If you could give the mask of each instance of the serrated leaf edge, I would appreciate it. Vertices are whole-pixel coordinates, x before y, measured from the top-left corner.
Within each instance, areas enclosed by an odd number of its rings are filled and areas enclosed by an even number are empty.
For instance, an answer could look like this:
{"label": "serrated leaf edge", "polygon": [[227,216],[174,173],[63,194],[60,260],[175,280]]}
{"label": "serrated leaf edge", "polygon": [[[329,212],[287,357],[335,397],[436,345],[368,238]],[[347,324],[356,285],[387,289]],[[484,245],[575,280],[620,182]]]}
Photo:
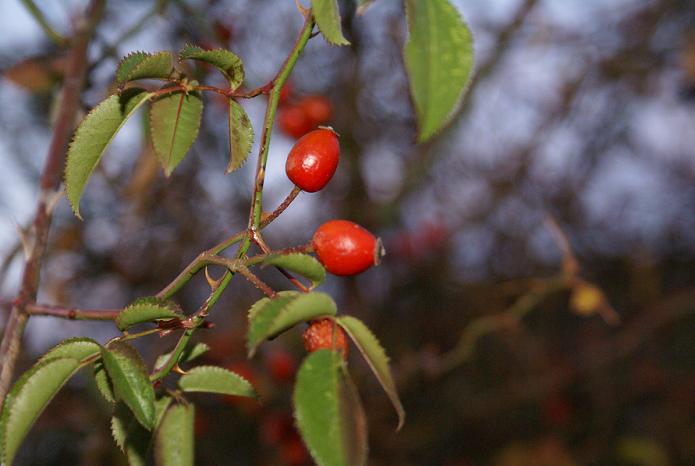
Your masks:
{"label": "serrated leaf edge", "polygon": [[[340,316],[335,320],[338,324],[349,336],[367,363],[392,404],[398,417],[398,422],[396,431],[398,431],[403,427],[405,420],[405,411],[397,391],[397,388],[391,374],[388,365],[390,360],[385,350],[374,333],[360,320],[351,316]],[[364,328],[369,338],[372,339],[379,351],[381,352],[389,370],[389,380],[384,380],[358,339],[345,322],[346,318],[355,321]]]}
{"label": "serrated leaf edge", "polygon": [[[205,365],[203,366],[198,366],[192,369],[180,378],[178,384],[180,389],[185,392],[190,393],[202,392],[209,393],[216,393],[226,395],[239,396],[243,396],[258,399],[258,394],[255,389],[255,388],[248,379],[233,371],[217,366]],[[222,393],[211,390],[204,390],[185,388],[182,385],[185,379],[191,376],[195,376],[199,374],[203,375],[204,372],[211,373],[216,373],[223,374],[226,376],[232,376],[247,384],[250,388],[252,395],[250,396],[239,394]]]}
{"label": "serrated leaf edge", "polygon": [[113,94],[102,101],[90,111],[80,123],[75,131],[67,150],[66,155],[66,162],[63,177],[65,181],[65,186],[66,196],[71,206],[73,213],[80,219],[82,219],[79,208],[79,204],[90,177],[104,154],[115,137],[132,115],[146,102],[152,97],[153,93],[142,90],[145,95],[138,104],[133,107],[128,115],[126,115],[106,143],[103,149],[99,155],[97,161],[87,175],[85,183],[81,189],[74,204],[70,198],[67,179],[68,162],[70,158],[75,144],[78,138],[78,133],[88,119],[99,111],[102,105],[106,104],[107,100],[113,97],[120,98],[120,94]]}

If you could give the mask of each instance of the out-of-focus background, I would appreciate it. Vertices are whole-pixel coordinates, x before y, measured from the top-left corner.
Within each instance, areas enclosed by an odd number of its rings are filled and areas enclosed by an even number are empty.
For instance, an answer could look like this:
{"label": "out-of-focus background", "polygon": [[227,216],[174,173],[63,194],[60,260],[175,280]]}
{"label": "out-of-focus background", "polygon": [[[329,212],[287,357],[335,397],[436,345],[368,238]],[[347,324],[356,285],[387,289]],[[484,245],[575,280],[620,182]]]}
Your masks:
{"label": "out-of-focus background", "polygon": [[[302,195],[265,235],[272,248],[307,243],[315,227],[330,218],[348,218],[381,235],[388,253],[381,266],[355,278],[330,278],[323,287],[335,296],[341,310],[366,320],[388,350],[408,417],[404,430],[394,434],[396,419],[384,395],[355,350],[350,365],[368,412],[372,465],[518,466],[613,465],[659,466],[695,464],[695,4],[688,0],[454,0],[475,35],[475,76],[462,107],[451,125],[429,144],[415,145],[415,123],[400,51],[407,35],[402,2],[378,0],[361,16],[354,16],[354,1],[342,1],[345,32],[352,47],[331,47],[320,37],[311,40],[292,77],[291,106],[310,96],[330,102],[330,123],[341,135],[341,160],[336,176],[323,192]],[[165,178],[144,138],[144,114],[132,120],[117,138],[87,188],[79,222],[63,199],[57,207],[38,301],[84,308],[115,308],[157,291],[202,250],[245,226],[255,154],[241,171],[225,176],[227,145],[226,106],[208,94],[200,138],[171,178]],[[132,51],[178,50],[187,42],[230,49],[244,59],[249,89],[267,82],[280,64],[301,25],[293,0],[175,0],[160,2],[110,1],[90,52],[91,66],[83,101],[85,111],[108,95],[118,58]],[[207,359],[244,373],[256,383],[264,404],[207,396],[197,399],[197,465],[292,465],[311,464],[292,427],[290,397],[294,369],[304,355],[300,329],[287,333],[247,362],[243,347],[246,310],[260,295],[241,279],[227,290],[211,317],[217,327],[196,334],[213,348]],[[16,293],[23,259],[17,230],[29,222],[36,202],[38,178],[46,153],[65,61],[18,0],[6,0],[0,18],[0,238],[2,299],[9,302]],[[34,427],[16,464],[24,465],[124,464],[109,435],[109,412],[87,376],[65,388]],[[61,338],[86,334],[103,342],[118,333],[114,325],[35,317],[29,321],[20,371]],[[265,207],[277,205],[291,189],[283,165],[294,138],[276,127],[270,150]],[[35,2],[58,31],[68,34],[85,1]],[[185,310],[194,310],[208,290],[201,277],[176,296]],[[148,360],[173,345],[173,339],[152,337],[138,341]],[[259,129],[266,100],[262,97],[242,103]],[[213,70],[189,68],[200,81],[220,83]],[[290,284],[270,269],[262,277],[281,290]],[[580,279],[568,284],[563,273],[577,269]]]}

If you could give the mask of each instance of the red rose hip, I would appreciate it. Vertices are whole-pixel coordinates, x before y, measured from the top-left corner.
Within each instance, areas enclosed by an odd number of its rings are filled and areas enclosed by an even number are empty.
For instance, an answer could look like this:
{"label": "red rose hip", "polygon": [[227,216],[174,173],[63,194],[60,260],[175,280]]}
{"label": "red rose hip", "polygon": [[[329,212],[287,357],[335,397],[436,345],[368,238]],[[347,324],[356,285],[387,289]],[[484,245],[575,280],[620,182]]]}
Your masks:
{"label": "red rose hip", "polygon": [[313,124],[307,117],[303,109],[293,105],[290,105],[279,110],[278,115],[278,125],[282,132],[296,139],[301,137],[307,133],[312,129]]}
{"label": "red rose hip", "polygon": [[320,320],[312,321],[310,325],[304,332],[303,337],[305,349],[309,352],[313,352],[322,349],[327,349],[340,351],[345,359],[347,359],[348,351],[348,343],[344,332],[332,319],[322,319]]}
{"label": "red rose hip", "polygon": [[306,134],[297,141],[289,153],[286,163],[286,172],[289,179],[302,190],[309,192],[315,192],[321,190],[331,179],[337,168],[340,149],[337,135],[332,129],[320,128]]}
{"label": "red rose hip", "polygon": [[358,274],[379,263],[383,250],[380,240],[356,223],[345,220],[332,220],[321,225],[315,232],[312,239],[312,245],[320,261],[328,271],[335,275],[346,276]]}
{"label": "red rose hip", "polygon": [[303,98],[297,103],[298,107],[302,109],[309,120],[317,125],[322,125],[328,123],[332,115],[332,107],[330,102],[326,97],[319,95],[311,95]]}

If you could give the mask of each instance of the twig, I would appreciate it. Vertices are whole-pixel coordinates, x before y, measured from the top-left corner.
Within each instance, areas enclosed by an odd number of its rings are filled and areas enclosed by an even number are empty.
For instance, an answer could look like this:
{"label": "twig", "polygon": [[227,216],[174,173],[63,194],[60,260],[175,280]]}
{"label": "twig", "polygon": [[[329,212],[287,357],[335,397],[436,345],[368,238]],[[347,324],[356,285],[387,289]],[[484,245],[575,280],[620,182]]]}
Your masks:
{"label": "twig", "polygon": [[441,376],[466,362],[472,355],[476,345],[480,338],[500,330],[518,325],[525,316],[533,310],[549,296],[567,288],[569,284],[567,279],[563,274],[546,280],[520,297],[509,307],[503,312],[493,315],[479,317],[467,325],[461,335],[455,347],[441,357],[435,375]]}
{"label": "twig", "polygon": [[20,352],[21,342],[29,314],[25,311],[27,304],[35,301],[39,284],[39,275],[46,246],[51,219],[50,201],[60,186],[67,145],[72,132],[76,114],[80,107],[80,99],[87,68],[87,48],[104,9],[104,0],[93,0],[90,4],[84,20],[79,22],[72,41],[65,81],[63,88],[61,102],[47,158],[41,177],[39,199],[31,228],[32,240],[30,253],[26,260],[19,293],[6,325],[0,349],[0,403],[4,400],[11,382],[16,361]]}
{"label": "twig", "polygon": [[244,266],[237,267],[238,272],[248,280],[257,288],[263,292],[266,296],[272,298],[276,297],[277,293],[268,285],[264,282],[257,276],[251,272],[248,268]]}
{"label": "twig", "polygon": [[[261,139],[252,200],[247,231],[234,235],[205,253],[206,257],[199,256],[188,268],[187,273],[178,277],[168,286],[168,290],[163,294],[169,294],[173,290],[178,289],[190,279],[189,272],[195,269],[200,270],[199,263],[203,260],[209,260],[211,253],[215,255],[235,243],[242,242],[237,253],[237,259],[243,259],[251,245],[251,232],[261,230],[262,200],[263,184],[273,123],[279,100],[280,91],[307,43],[313,26],[313,18],[308,15],[292,50],[269,86],[270,90]],[[223,276],[219,284],[212,292],[206,301],[190,320],[192,327],[186,330],[179,340],[167,363],[161,368],[151,374],[151,380],[158,380],[164,377],[172,370],[186,346],[197,326],[202,324],[209,311],[216,303],[234,275],[229,269]],[[279,208],[282,212],[292,201],[296,194],[287,203],[283,202]]]}
{"label": "twig", "polygon": [[119,309],[85,309],[67,308],[55,305],[42,304],[38,303],[28,303],[25,308],[27,314],[35,316],[49,316],[62,318],[70,320],[84,320],[107,321],[112,321],[117,317],[121,310]]}
{"label": "twig", "polygon": [[44,15],[32,0],[21,0],[22,3],[34,19],[43,30],[51,41],[53,41],[56,45],[61,46],[65,45],[66,39],[53,28],[46,19]]}

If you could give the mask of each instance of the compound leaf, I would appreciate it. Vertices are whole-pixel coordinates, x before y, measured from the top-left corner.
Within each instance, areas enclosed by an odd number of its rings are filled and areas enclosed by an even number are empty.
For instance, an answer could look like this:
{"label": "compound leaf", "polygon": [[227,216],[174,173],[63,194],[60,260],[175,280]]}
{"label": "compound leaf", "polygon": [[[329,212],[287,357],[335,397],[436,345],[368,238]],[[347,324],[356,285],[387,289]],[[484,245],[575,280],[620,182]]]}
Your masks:
{"label": "compound leaf", "polygon": [[461,99],[469,81],[473,63],[473,40],[470,30],[453,5],[447,0],[405,0],[409,31],[409,38],[404,48],[406,70],[409,77],[411,94],[415,105],[419,130],[419,142],[426,141],[448,123]]}
{"label": "compound leaf", "polygon": [[267,257],[261,262],[265,265],[272,265],[281,267],[288,270],[299,274],[312,281],[312,288],[316,287],[325,280],[326,273],[324,268],[318,260],[311,255],[298,253],[290,254],[274,254]]}
{"label": "compound leaf", "polygon": [[223,49],[205,50],[199,47],[188,44],[184,48],[179,55],[179,59],[192,59],[202,61],[212,65],[224,74],[229,83],[231,89],[235,90],[243,83],[245,75],[242,59],[228,50]]}
{"label": "compound leaf", "polygon": [[247,333],[247,346],[249,357],[253,356],[258,346],[267,339],[272,338],[300,322],[328,316],[334,316],[337,312],[337,306],[330,296],[325,293],[319,292],[300,293],[294,292],[283,292],[273,299],[265,298],[254,304],[249,312],[249,329]]}
{"label": "compound leaf", "polygon": [[137,420],[130,409],[123,403],[118,403],[111,420],[111,433],[117,445],[126,456],[130,466],[145,466],[147,462],[148,449],[150,441],[151,435]]}
{"label": "compound leaf", "polygon": [[125,342],[117,342],[102,349],[102,358],[104,366],[113,385],[115,395],[118,400],[122,400],[131,410],[137,419],[146,429],[150,430],[154,427],[155,419],[155,409],[154,405],[155,395],[142,359],[135,348]]}
{"label": "compound leaf", "polygon": [[247,114],[243,107],[237,102],[229,98],[228,118],[230,159],[226,171],[230,173],[238,169],[245,163],[252,148],[254,136],[254,132],[253,127]]}
{"label": "compound leaf", "polygon": [[179,379],[179,387],[186,392],[204,392],[257,398],[255,390],[248,380],[233,372],[223,368],[215,366],[199,366],[189,371]]}
{"label": "compound leaf", "polygon": [[405,420],[405,412],[398,395],[397,391],[389,366],[389,360],[382,346],[378,340],[368,327],[360,320],[351,316],[341,316],[336,319],[339,325],[345,330],[356,345],[370,367],[392,403],[398,416],[398,421],[397,430],[400,430]]}
{"label": "compound leaf", "polygon": [[153,94],[142,89],[131,88],[125,90],[120,94],[112,95],[103,101],[86,116],[77,129],[68,150],[65,174],[66,195],[75,214],[80,218],[79,202],[88,180],[90,176],[109,144],[128,119]]}
{"label": "compound leaf", "polygon": [[112,403],[116,403],[116,396],[114,392],[113,385],[103,365],[103,361],[100,360],[96,362],[95,361],[93,374],[97,388],[106,401]]}
{"label": "compound leaf", "polygon": [[64,340],[47,352],[39,361],[56,358],[71,358],[77,360],[78,362],[88,357],[99,353],[101,349],[101,345],[91,338],[81,337],[76,337]]}
{"label": "compound leaf", "polygon": [[120,330],[124,330],[134,325],[147,322],[176,319],[183,319],[184,317],[178,305],[172,301],[153,297],[144,297],[138,299],[123,309],[118,315],[114,321]]}
{"label": "compound leaf", "polygon": [[116,83],[123,84],[129,81],[140,79],[167,79],[171,74],[173,70],[173,57],[171,53],[164,51],[153,54],[138,51],[130,54],[124,57],[118,66],[116,73]]}
{"label": "compound leaf", "polygon": [[4,465],[11,464],[23,440],[36,420],[59,390],[80,367],[79,363],[76,359],[68,357],[62,358],[43,359],[22,375],[7,395],[0,416],[0,463]]}
{"label": "compound leaf", "polygon": [[192,466],[194,463],[194,430],[195,410],[193,404],[175,404],[168,408],[157,431],[155,443],[155,456],[156,464],[160,466]]}
{"label": "compound leaf", "polygon": [[[200,342],[192,346],[187,347],[181,354],[178,361],[179,364],[189,362],[201,356],[207,352],[210,348],[207,344]],[[170,352],[158,356],[154,365],[154,369],[157,370],[164,366],[168,360],[172,353]]]}
{"label": "compound leaf", "polygon": [[312,0],[312,13],[319,29],[329,43],[336,45],[349,45],[350,43],[343,35],[339,10],[337,0]]}
{"label": "compound leaf", "polygon": [[323,349],[312,353],[306,358],[299,369],[293,394],[294,410],[297,426],[315,462],[320,466],[357,466],[366,464],[367,443],[366,426],[364,414],[357,396],[343,369],[341,356],[338,352]]}
{"label": "compound leaf", "polygon": [[153,147],[168,177],[174,169],[182,160],[197,137],[202,117],[203,103],[200,94],[192,91],[187,93],[183,92],[175,92],[158,98],[153,102],[150,112],[150,127]]}

